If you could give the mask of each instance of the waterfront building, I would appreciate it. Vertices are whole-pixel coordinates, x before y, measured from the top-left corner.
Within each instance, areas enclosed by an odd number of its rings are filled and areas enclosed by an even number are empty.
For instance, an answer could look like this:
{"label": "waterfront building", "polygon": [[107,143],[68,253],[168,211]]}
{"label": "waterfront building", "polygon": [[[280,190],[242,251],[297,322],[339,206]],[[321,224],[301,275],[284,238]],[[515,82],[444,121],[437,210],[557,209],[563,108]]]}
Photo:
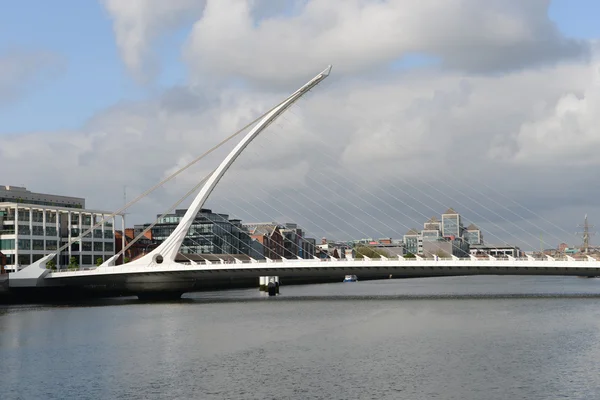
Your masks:
{"label": "waterfront building", "polygon": [[526,254],[517,247],[518,246],[504,245],[495,246],[491,245],[471,245],[470,248],[470,254],[479,257],[486,257],[490,255],[494,257],[502,258],[506,258],[510,256],[517,258],[522,257]]}
{"label": "waterfront building", "polygon": [[467,228],[464,233],[464,237],[466,241],[468,241],[470,245],[483,245],[483,237],[480,229],[475,226],[474,224],[470,224]]}
{"label": "waterfront building", "polygon": [[442,221],[441,225],[442,229],[442,236],[447,237],[462,237],[463,231],[464,230],[461,216],[456,211],[450,208],[442,215]]}
{"label": "waterfront building", "polygon": [[0,274],[6,273],[5,272],[4,268],[6,264],[6,258],[2,252],[0,252]]}
{"label": "waterfront building", "polygon": [[[249,254],[251,242],[249,234],[247,230],[238,219],[229,219],[229,215],[214,213],[208,209],[201,209],[197,215],[182,243],[180,253],[185,254]],[[157,215],[158,221],[151,229],[151,240],[157,245],[163,242],[175,229],[187,211],[182,209],[161,217]],[[149,225],[136,225],[132,232],[140,232]]]}
{"label": "waterfront building", "polygon": [[[142,237],[129,246],[137,236],[135,233],[135,228],[125,228],[125,233],[123,236],[123,231],[119,230],[115,231],[115,252],[118,253],[122,250],[124,245],[129,247],[125,252],[116,259],[116,265],[122,264],[125,261],[132,261],[148,253],[157,247],[159,245],[152,240],[151,230],[149,231]],[[123,258],[124,255],[125,260]]]}
{"label": "waterfront building", "polygon": [[441,231],[442,229],[442,225],[440,221],[434,216],[432,216],[428,221],[424,223],[424,227],[423,230],[430,231]]}
{"label": "waterfront building", "polygon": [[68,207],[64,207],[16,202],[6,202],[0,203],[0,249],[6,257],[6,270],[13,272],[38,260],[49,253],[56,252],[58,248],[75,239],[74,243],[55,257],[56,268],[67,268],[73,256],[79,268],[90,268],[96,265],[99,259],[103,261],[115,254],[114,236],[115,226],[115,220],[119,218],[124,225],[123,215],[112,217],[83,238],[81,234],[112,213],[107,211],[91,210],[78,208],[85,203],[81,201]]}
{"label": "waterfront building", "polygon": [[85,209],[85,198],[66,196],[31,192],[24,187],[0,185],[0,203],[6,202],[17,203],[23,203],[37,205],[51,206],[67,208],[72,208]]}
{"label": "waterfront building", "polygon": [[429,241],[423,242],[423,255],[430,258],[435,257],[449,258],[452,256],[463,258],[469,257],[470,253],[470,247],[468,242],[462,238],[452,238],[444,237],[434,241]]}
{"label": "waterfront building", "polygon": [[422,253],[422,248],[423,242],[422,237],[418,231],[413,228],[408,231],[403,237],[404,251],[405,249],[406,254],[412,254],[414,255]]}
{"label": "waterfront building", "polygon": [[354,245],[355,244],[341,241],[329,241],[325,238],[322,238],[321,243],[316,245],[316,249],[315,256],[322,259],[333,258],[341,259],[345,259],[347,254],[353,249]]}
{"label": "waterfront building", "polygon": [[265,223],[255,223],[245,224],[244,226],[248,231],[251,238],[256,243],[252,245],[254,256],[262,258],[275,259],[281,259],[284,255],[284,240],[278,224],[274,222],[269,222]]}
{"label": "waterfront building", "polygon": [[287,223],[283,225],[276,222],[267,222],[265,223],[249,223],[244,225],[247,229],[254,243],[253,257],[276,259],[282,258],[291,259],[303,258],[304,259],[312,259],[315,255],[316,240],[312,238],[306,238],[303,230],[294,223]]}

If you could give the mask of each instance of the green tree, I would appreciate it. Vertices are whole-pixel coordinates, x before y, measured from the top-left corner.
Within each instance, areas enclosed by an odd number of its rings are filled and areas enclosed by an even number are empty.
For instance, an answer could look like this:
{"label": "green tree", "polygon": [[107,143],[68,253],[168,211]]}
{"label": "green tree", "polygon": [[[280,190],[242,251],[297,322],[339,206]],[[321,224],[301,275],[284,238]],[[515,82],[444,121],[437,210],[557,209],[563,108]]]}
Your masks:
{"label": "green tree", "polygon": [[103,259],[100,257],[99,256],[96,260],[96,266],[100,266],[103,262]]}
{"label": "green tree", "polygon": [[54,259],[50,259],[46,264],[46,268],[50,270],[56,270],[56,263]]}
{"label": "green tree", "polygon": [[385,250],[369,246],[358,246],[355,250],[356,254],[355,258],[360,259],[360,258],[364,258],[365,256],[371,258],[379,258],[382,256],[386,257],[390,257],[389,254]]}
{"label": "green tree", "polygon": [[68,269],[72,270],[77,269],[79,269],[79,265],[78,258],[73,256],[72,256],[69,261]]}
{"label": "green tree", "polygon": [[129,263],[130,262],[130,258],[128,257],[124,257],[124,263]]}

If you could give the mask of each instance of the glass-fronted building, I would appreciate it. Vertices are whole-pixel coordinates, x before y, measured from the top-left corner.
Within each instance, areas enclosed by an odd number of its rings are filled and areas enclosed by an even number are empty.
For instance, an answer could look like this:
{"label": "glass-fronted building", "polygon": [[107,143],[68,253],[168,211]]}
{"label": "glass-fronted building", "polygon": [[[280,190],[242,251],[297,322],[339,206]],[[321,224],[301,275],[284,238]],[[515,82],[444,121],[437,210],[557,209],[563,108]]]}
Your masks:
{"label": "glass-fronted building", "polygon": [[475,226],[476,225],[472,224],[467,227],[467,228],[464,233],[464,239],[471,245],[482,245],[483,243],[483,237],[480,229]]}
{"label": "glass-fronted building", "polygon": [[105,260],[114,254],[114,241],[115,217],[111,218],[85,236],[81,236],[84,232],[112,213],[104,211],[80,209],[76,207],[60,207],[35,204],[5,202],[0,204],[0,250],[6,257],[6,270],[10,272],[16,271],[40,259],[45,255],[55,251],[72,240],[76,240],[68,248],[59,253],[54,260],[58,268],[65,267],[70,264],[71,257],[75,257],[79,267],[88,268],[95,266],[98,259]]}
{"label": "glass-fronted building", "polygon": [[[217,214],[208,209],[202,209],[197,215],[181,245],[180,252],[186,254],[250,254],[251,240],[247,230],[242,225],[240,220],[232,219],[226,214]],[[185,214],[187,210],[183,209],[167,215],[159,219],[156,225],[151,229],[153,242],[159,244],[166,240],[175,229]],[[137,225],[133,228],[135,233],[143,231],[145,225]]]}
{"label": "glass-fronted building", "polygon": [[457,212],[450,208],[442,215],[442,236],[447,237],[453,237],[457,238],[462,236],[463,230],[464,230],[462,222],[461,217]]}
{"label": "glass-fronted building", "polygon": [[421,253],[422,249],[422,237],[416,229],[410,229],[403,237],[403,241],[404,247],[406,254],[411,254],[416,255]]}

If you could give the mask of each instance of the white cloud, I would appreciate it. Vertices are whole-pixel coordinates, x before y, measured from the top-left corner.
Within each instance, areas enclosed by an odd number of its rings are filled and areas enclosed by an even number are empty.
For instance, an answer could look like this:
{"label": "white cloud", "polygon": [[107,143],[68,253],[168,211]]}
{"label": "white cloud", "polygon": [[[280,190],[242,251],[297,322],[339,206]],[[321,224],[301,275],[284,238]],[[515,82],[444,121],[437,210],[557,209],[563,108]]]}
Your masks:
{"label": "white cloud", "polygon": [[316,0],[296,2],[296,11],[257,20],[251,2],[232,0],[209,0],[202,18],[195,23],[186,54],[187,59],[201,81],[207,72],[224,77],[236,76],[273,82],[302,76],[330,63],[335,64],[337,73],[356,73],[397,60],[411,54],[425,54],[439,58],[446,67],[476,72],[506,70],[564,59],[585,53],[586,46],[562,36],[547,16],[549,0],[491,0],[483,2],[478,0],[400,0],[378,1]]}
{"label": "white cloud", "polygon": [[104,5],[114,21],[114,28],[116,39],[126,66],[140,81],[146,81],[154,76],[158,68],[152,49],[155,40],[169,31],[178,27],[186,20],[191,20],[200,15],[204,6],[204,0],[171,0],[167,1],[161,0],[103,0]]}

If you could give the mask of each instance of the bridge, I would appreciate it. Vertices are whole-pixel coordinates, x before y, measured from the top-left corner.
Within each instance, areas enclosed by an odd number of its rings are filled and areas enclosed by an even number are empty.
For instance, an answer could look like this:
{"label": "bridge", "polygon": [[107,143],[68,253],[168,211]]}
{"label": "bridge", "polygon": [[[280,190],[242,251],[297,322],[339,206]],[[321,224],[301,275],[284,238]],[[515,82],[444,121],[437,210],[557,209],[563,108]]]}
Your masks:
{"label": "bridge", "polygon": [[[195,218],[224,174],[249,144],[256,137],[300,98],[329,76],[332,67],[328,67],[280,103],[228,139],[232,138],[249,126],[253,126],[215,170],[190,191],[188,195],[200,189],[172,234],[151,252],[127,264],[116,265],[116,260],[125,249],[96,268],[87,270],[50,271],[46,266],[47,262],[54,258],[56,253],[48,254],[36,262],[16,272],[9,274],[8,285],[11,290],[78,288],[92,288],[124,294],[135,294],[141,297],[179,297],[183,293],[199,290],[207,284],[235,279],[241,281],[253,281],[262,276],[277,276],[283,279],[312,278],[342,279],[346,274],[373,278],[481,275],[537,275],[600,276],[600,262],[589,256],[583,261],[567,256],[563,259],[548,257],[539,260],[531,256],[524,258],[509,257],[505,259],[491,257],[481,258],[473,256],[466,258],[459,257],[426,259],[418,256],[414,258],[392,257],[349,259],[290,259],[242,260],[233,258],[233,263],[208,261],[201,264],[191,260],[184,263],[176,261],[184,240]],[[133,201],[137,201],[164,183],[165,180]],[[83,237],[99,225],[102,221],[81,235]],[[189,164],[170,177],[186,169]],[[60,251],[72,243],[67,243]]]}

